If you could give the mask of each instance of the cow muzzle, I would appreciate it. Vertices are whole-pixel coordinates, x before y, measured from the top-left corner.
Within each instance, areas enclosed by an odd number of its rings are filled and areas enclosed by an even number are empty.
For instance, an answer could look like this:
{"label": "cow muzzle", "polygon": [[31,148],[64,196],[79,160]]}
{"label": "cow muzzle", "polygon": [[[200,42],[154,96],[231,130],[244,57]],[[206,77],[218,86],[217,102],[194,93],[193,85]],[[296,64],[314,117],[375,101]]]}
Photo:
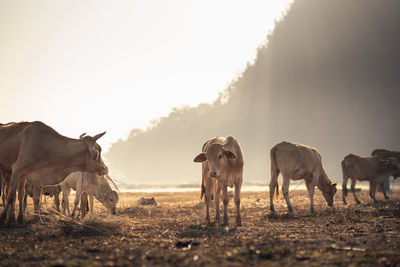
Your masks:
{"label": "cow muzzle", "polygon": [[108,168],[104,165],[100,166],[99,167],[97,173],[99,175],[104,175],[108,174]]}
{"label": "cow muzzle", "polygon": [[220,174],[219,172],[215,171],[210,171],[209,174],[210,177],[215,178],[219,178]]}
{"label": "cow muzzle", "polygon": [[116,215],[116,208],[114,207],[112,208],[111,209],[111,213],[114,215]]}

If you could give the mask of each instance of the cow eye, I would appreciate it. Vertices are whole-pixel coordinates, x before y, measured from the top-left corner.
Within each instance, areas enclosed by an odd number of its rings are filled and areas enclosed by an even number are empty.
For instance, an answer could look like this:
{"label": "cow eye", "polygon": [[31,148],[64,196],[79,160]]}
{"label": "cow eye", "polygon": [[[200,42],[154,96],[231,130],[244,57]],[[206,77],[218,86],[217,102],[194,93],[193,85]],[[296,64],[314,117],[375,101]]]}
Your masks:
{"label": "cow eye", "polygon": [[222,158],[222,154],[221,153],[218,157],[220,160]]}

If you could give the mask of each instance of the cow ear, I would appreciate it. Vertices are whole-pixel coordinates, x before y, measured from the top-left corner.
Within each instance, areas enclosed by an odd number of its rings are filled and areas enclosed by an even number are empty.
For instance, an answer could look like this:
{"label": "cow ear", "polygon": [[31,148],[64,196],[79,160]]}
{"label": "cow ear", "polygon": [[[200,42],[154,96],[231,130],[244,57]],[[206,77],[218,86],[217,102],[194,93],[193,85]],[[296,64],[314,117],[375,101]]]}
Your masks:
{"label": "cow ear", "polygon": [[96,141],[106,133],[107,132],[103,132],[103,133],[98,134],[94,136],[93,137],[94,141]]}
{"label": "cow ear", "polygon": [[237,155],[234,153],[228,150],[224,150],[224,153],[228,159],[237,159]]}
{"label": "cow ear", "polygon": [[80,139],[81,139],[87,134],[85,133],[84,133],[80,135],[79,138]]}
{"label": "cow ear", "polygon": [[203,152],[201,153],[195,157],[193,161],[196,162],[203,162],[207,160],[206,154]]}

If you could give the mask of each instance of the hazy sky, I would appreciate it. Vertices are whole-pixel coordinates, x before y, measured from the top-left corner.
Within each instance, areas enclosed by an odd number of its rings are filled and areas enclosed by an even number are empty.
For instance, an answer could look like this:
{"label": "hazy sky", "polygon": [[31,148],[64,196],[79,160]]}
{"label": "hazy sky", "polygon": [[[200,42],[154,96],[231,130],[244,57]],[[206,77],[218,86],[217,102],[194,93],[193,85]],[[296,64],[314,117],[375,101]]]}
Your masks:
{"label": "hazy sky", "polygon": [[146,127],[148,121],[168,114],[172,108],[212,101],[244,68],[247,62],[254,60],[257,47],[264,43],[268,32],[273,29],[274,23],[290,5],[291,0],[198,1],[180,0],[104,1],[0,1],[0,122],[42,120],[64,135],[77,138],[83,131],[92,134],[107,130],[107,134],[98,141],[106,150],[110,143],[125,136],[134,127]]}

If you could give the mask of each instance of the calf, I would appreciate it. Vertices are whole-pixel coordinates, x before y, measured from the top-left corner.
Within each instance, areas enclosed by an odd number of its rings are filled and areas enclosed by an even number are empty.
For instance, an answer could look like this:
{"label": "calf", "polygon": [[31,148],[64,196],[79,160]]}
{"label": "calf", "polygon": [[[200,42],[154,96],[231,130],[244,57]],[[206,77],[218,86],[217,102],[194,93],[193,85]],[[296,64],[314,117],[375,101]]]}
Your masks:
{"label": "calf", "polygon": [[300,180],[304,178],[310,199],[310,205],[311,213],[314,213],[314,201],[313,199],[315,187],[316,186],[320,189],[325,199],[330,207],[333,207],[333,198],[336,192],[336,183],[333,183],[328,177],[324,170],[321,159],[320,153],[314,148],[284,141],[273,146],[270,151],[271,167],[271,178],[269,186],[270,190],[270,208],[271,212],[275,212],[273,202],[274,193],[277,192],[277,199],[279,198],[278,177],[280,172],[282,174],[283,178],[282,190],[290,213],[294,211],[289,199],[289,190],[290,180]]}
{"label": "calf", "polygon": [[89,195],[89,200],[90,206],[89,210],[92,214],[93,212],[94,197],[103,204],[103,206],[111,210],[112,214],[116,214],[116,205],[119,199],[117,192],[111,189],[109,182],[108,182],[111,178],[103,176],[99,176],[94,174],[88,173],[74,172],[68,176],[65,180],[58,185],[63,193],[63,206],[63,214],[66,210],[70,215],[69,202],[68,198],[69,196],[71,188],[76,191],[74,206],[71,216],[74,217],[76,209],[82,196],[82,191]]}
{"label": "calf", "polygon": [[400,172],[400,166],[399,161],[395,158],[389,158],[388,160],[384,160],[378,157],[362,157],[352,154],[348,154],[341,162],[343,176],[342,195],[344,204],[347,204],[345,197],[347,196],[347,182],[350,177],[351,181],[351,189],[355,200],[358,205],[360,202],[356,196],[355,189],[356,181],[369,181],[369,192],[370,196],[373,200],[375,204],[376,202],[375,193],[377,184],[381,184],[382,189],[385,199],[389,198],[388,197],[385,190],[383,185],[387,177],[394,174]]}
{"label": "calf", "polygon": [[228,186],[231,187],[235,186],[235,195],[234,199],[236,207],[236,222],[237,226],[241,226],[242,224],[240,213],[240,192],[242,184],[243,169],[244,161],[242,152],[239,144],[235,138],[229,135],[227,138],[220,137],[216,137],[207,141],[203,146],[201,153],[195,157],[194,162],[202,163],[202,172],[201,195],[201,199],[205,194],[206,212],[206,221],[208,225],[210,224],[209,205],[213,188],[213,180],[216,180],[215,189],[216,222],[220,221],[219,203],[221,189],[224,208],[224,212],[223,225],[227,225],[228,221],[227,208],[229,200],[227,189]]}
{"label": "calf", "polygon": [[[42,190],[42,194],[47,196],[54,197],[54,203],[57,211],[60,212],[60,201],[59,196],[61,192],[61,188],[54,186],[56,187],[48,186],[44,186]],[[27,179],[25,186],[24,208],[24,211],[26,208],[27,202],[27,198],[28,194],[32,199],[34,197],[35,193],[35,186],[31,180]]]}

